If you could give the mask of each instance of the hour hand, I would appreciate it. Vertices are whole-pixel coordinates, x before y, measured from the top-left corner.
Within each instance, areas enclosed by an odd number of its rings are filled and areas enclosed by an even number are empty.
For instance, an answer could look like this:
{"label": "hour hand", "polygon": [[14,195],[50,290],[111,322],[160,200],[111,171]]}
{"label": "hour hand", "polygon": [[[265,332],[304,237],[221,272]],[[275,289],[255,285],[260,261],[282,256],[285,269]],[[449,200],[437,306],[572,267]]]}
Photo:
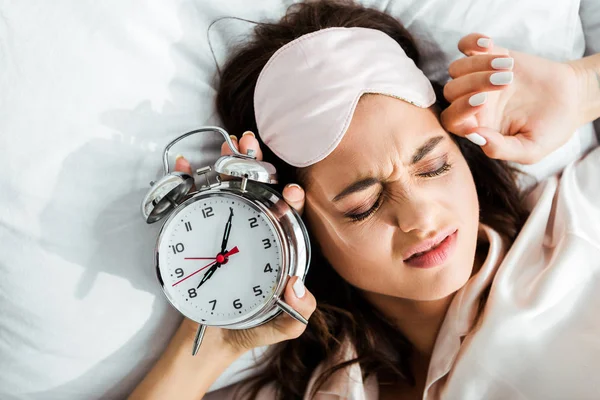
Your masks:
{"label": "hour hand", "polygon": [[220,265],[221,264],[217,263],[216,264],[209,268],[204,275],[201,281],[197,287],[198,288],[204,284],[207,280],[209,280],[216,270]]}

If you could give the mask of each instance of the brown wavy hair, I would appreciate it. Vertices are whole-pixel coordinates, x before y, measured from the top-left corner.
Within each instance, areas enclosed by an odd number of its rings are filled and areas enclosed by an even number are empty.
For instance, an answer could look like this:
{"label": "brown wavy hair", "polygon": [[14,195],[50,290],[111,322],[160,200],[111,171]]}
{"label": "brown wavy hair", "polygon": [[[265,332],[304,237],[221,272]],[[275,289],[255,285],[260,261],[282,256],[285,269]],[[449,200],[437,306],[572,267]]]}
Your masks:
{"label": "brown wavy hair", "polygon": [[[340,350],[340,338],[347,338],[355,347],[358,356],[352,360],[334,365],[321,372],[311,395],[336,371],[354,363],[359,363],[365,379],[372,374],[382,374],[414,385],[414,377],[410,367],[410,360],[413,349],[411,344],[394,325],[361,296],[359,292],[340,277],[322,255],[317,243],[312,243],[314,251],[306,285],[316,297],[318,305],[305,331],[299,338],[274,345],[263,356],[261,372],[245,381],[245,395],[255,398],[263,386],[273,383],[279,399],[302,399],[313,371],[322,361],[329,360]],[[282,19],[273,23],[257,23],[249,40],[235,50],[222,69],[217,86],[216,107],[225,129],[238,137],[247,130],[255,132],[263,150],[265,160],[271,162],[277,169],[280,180],[279,191],[286,183],[296,182],[302,185],[306,181],[307,169],[291,167],[276,156],[261,142],[254,115],[253,94],[259,74],[269,59],[279,48],[303,35],[328,27],[360,27],[376,29],[384,32],[394,39],[419,66],[419,52],[411,36],[398,20],[380,11],[342,0],[304,2],[292,5]],[[474,179],[480,205],[480,221],[490,226],[510,241],[514,240],[527,216],[516,181],[516,171],[504,162],[488,158],[478,146],[463,138],[451,135],[458,145],[469,166]],[[434,84],[438,95],[437,112],[446,107],[440,85]]]}

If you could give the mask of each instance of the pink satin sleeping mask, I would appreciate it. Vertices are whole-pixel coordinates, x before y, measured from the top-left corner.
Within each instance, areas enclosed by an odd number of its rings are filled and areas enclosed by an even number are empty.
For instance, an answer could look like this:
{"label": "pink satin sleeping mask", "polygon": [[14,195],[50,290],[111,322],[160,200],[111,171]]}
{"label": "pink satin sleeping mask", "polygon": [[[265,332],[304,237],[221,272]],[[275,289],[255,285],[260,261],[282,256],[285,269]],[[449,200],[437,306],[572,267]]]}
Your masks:
{"label": "pink satin sleeping mask", "polygon": [[281,159],[293,166],[306,167],[316,163],[331,153],[341,141],[349,126],[355,109],[361,96],[366,93],[384,94],[403,100],[419,107],[426,108],[434,104],[436,98],[432,85],[423,73],[406,54],[397,42],[381,31],[365,28],[328,28],[305,35],[285,45],[273,55],[260,73],[254,94],[255,115],[259,134],[264,143]]}

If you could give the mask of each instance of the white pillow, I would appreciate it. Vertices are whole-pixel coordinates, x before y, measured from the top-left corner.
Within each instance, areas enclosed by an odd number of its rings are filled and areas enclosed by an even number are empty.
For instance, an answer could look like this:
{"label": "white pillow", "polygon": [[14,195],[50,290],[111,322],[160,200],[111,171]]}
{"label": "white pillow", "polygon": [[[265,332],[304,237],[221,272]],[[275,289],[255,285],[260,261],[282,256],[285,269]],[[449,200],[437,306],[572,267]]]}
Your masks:
{"label": "white pillow", "polygon": [[[244,0],[212,1],[177,0],[142,3],[132,0],[107,0],[100,2],[22,0],[0,4],[0,189],[0,389],[1,399],[105,399],[125,397],[160,355],[181,318],[166,302],[155,280],[152,264],[153,245],[159,226],[147,226],[139,214],[139,204],[151,181],[161,175],[161,151],[166,143],[183,132],[205,124],[218,124],[213,108],[215,66],[206,40],[208,24],[224,15],[259,20],[279,18],[289,3],[279,0],[261,0],[260,7]],[[443,79],[447,63],[457,56],[456,43],[459,37],[473,30],[488,33],[502,45],[558,59],[581,57],[584,40],[578,16],[578,1],[563,1],[548,7],[545,0],[477,1],[410,0],[393,2],[375,1],[367,2],[400,18],[417,37],[429,66],[425,70],[431,78]],[[223,60],[228,45],[252,29],[250,24],[217,24],[211,34],[219,60]],[[190,140],[173,150],[187,154],[198,167],[218,155],[218,139]],[[219,385],[235,381],[227,378],[245,365],[243,359],[232,367]]]}

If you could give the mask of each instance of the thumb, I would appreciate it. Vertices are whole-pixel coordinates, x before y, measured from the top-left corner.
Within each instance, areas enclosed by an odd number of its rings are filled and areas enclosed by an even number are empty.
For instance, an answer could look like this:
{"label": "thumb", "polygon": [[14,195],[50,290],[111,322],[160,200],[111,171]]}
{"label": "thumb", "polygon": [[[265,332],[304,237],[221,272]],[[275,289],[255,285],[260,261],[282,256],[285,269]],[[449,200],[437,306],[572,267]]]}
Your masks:
{"label": "thumb", "polygon": [[[194,176],[193,174],[191,165],[187,159],[181,155],[177,155],[176,157],[175,166],[175,171],[182,172],[187,174],[193,177]],[[194,183],[191,188],[191,191],[195,191],[196,187]]]}
{"label": "thumb", "polygon": [[285,186],[283,193],[284,200],[302,216],[305,200],[305,191],[297,184],[293,183]]}
{"label": "thumb", "polygon": [[181,154],[176,156],[175,166],[175,170],[177,171],[186,173],[192,176],[193,176],[191,166],[188,160],[184,158]]}
{"label": "thumb", "polygon": [[515,135],[504,135],[493,129],[478,127],[465,135],[465,137],[482,148],[483,152],[490,158],[516,162],[523,164],[531,164],[539,161],[538,155],[540,151],[539,146],[525,133],[519,133]]}

